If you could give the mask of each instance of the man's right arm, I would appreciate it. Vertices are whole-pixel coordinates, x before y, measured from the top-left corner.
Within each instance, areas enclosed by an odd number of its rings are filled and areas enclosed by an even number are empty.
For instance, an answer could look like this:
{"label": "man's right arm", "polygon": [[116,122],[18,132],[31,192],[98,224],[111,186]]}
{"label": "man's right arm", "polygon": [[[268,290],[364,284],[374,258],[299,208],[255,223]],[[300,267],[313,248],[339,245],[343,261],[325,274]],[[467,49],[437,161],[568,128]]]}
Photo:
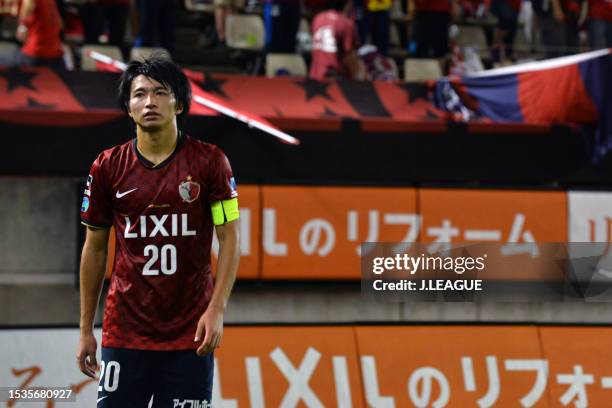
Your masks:
{"label": "man's right arm", "polygon": [[93,334],[93,327],[95,314],[99,300],[106,267],[109,229],[100,229],[88,227],[86,238],[82,253],[80,269],[80,339],[77,354],[77,361],[82,372],[94,379],[97,365],[96,356],[97,343]]}

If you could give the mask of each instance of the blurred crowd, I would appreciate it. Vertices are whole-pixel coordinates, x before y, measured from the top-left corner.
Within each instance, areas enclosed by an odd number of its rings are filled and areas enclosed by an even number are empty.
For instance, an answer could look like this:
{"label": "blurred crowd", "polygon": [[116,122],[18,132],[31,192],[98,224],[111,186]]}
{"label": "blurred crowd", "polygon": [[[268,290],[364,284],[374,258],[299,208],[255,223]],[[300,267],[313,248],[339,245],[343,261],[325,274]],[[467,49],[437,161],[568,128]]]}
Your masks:
{"label": "blurred crowd", "polygon": [[[314,79],[335,78],[395,79],[397,72],[393,57],[440,59],[446,68],[445,73],[457,71],[457,65],[470,58],[482,58],[487,66],[511,63],[517,59],[515,51],[518,36],[524,39],[529,52],[540,52],[539,58],[563,56],[584,50],[612,47],[612,0],[185,0],[0,0],[0,14],[5,21],[12,19],[16,21],[14,32],[8,31],[3,23],[3,39],[18,42],[19,48],[8,51],[0,49],[0,66],[64,65],[65,44],[104,44],[117,46],[127,58],[131,47],[161,47],[174,56],[176,49],[176,24],[178,11],[205,10],[212,16],[208,29],[213,33],[213,39],[199,49],[205,52],[211,48],[223,50],[231,47],[227,39],[229,16],[243,14],[260,16],[264,29],[262,52],[274,54],[305,54],[310,64],[309,74]],[[485,45],[476,50],[466,50],[465,26],[482,31]],[[309,23],[305,32],[301,26],[306,18]]]}

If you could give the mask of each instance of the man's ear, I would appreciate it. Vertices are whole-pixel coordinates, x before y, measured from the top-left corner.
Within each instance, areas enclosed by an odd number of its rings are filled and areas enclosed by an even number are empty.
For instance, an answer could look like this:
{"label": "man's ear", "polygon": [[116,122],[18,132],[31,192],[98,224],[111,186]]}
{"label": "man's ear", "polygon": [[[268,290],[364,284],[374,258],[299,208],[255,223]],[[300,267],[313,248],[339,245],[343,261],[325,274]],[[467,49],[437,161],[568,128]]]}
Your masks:
{"label": "man's ear", "polygon": [[180,115],[183,111],[183,106],[177,103],[176,108],[176,115]]}

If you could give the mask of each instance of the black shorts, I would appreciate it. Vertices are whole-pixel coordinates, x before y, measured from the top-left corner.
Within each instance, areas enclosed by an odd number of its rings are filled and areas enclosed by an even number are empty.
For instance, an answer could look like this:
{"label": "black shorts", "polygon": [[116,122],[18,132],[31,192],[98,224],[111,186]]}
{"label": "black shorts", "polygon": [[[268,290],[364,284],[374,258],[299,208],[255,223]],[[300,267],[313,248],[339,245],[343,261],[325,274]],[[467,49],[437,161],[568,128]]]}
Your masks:
{"label": "black shorts", "polygon": [[176,407],[209,408],[211,403],[214,368],[214,359],[213,352],[201,357],[196,355],[195,350],[181,351],[153,351],[103,347],[97,402],[97,408],[147,408],[153,396],[152,408],[172,408]]}

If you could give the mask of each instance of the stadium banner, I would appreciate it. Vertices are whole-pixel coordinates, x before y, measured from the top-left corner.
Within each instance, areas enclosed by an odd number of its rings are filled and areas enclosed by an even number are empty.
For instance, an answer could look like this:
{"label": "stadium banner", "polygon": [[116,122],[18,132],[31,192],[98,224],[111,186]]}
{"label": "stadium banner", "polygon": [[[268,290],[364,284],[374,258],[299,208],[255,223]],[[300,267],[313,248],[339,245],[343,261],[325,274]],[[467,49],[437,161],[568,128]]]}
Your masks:
{"label": "stadium banner", "polygon": [[538,340],[538,329],[534,327],[505,327],[416,326],[412,327],[355,327],[360,354],[366,401],[369,406],[408,407],[519,407],[521,399],[533,390],[535,383],[538,387],[526,406],[548,407],[545,370],[543,381],[535,370],[519,371],[528,366],[541,364],[536,362],[543,357]]}
{"label": "stadium banner", "polygon": [[413,243],[409,245],[384,243],[363,243],[361,249],[361,292],[363,296],[376,301],[405,302],[427,301],[450,302],[505,302],[510,303],[537,302],[573,302],[578,301],[604,303],[612,301],[612,266],[608,254],[610,245],[606,243],[577,243],[441,244],[429,244]]}
{"label": "stadium banner", "polygon": [[357,345],[352,327],[229,327],[225,331],[222,347],[216,352],[216,372],[217,384],[213,389],[213,405],[220,407],[294,407],[298,406],[321,407],[363,407],[362,392]]}
{"label": "stadium banner", "polygon": [[[38,390],[43,391],[51,388],[71,390],[71,397],[76,397],[76,401],[64,402],[59,398],[36,403],[32,402],[4,400],[0,401],[0,408],[24,407],[44,407],[48,408],[63,407],[91,407],[95,405],[98,385],[96,380],[91,379],[80,372],[75,356],[79,338],[79,328],[69,329],[44,329],[0,330],[0,361],[2,361],[0,375],[0,386],[4,391],[17,390]],[[97,329],[94,333],[99,342],[101,336],[101,329]],[[99,364],[101,356],[98,346],[97,358]]]}
{"label": "stadium banner", "polygon": [[263,279],[360,279],[360,243],[364,241],[415,242],[418,236],[419,224],[416,203],[416,190],[411,188],[400,188],[263,186],[262,242],[263,264],[261,275]]}
{"label": "stadium banner", "polygon": [[612,389],[612,354],[609,347],[612,341],[612,327],[583,327],[578,329],[569,327],[540,327],[539,332],[543,358],[545,357],[550,375],[549,380],[549,394],[554,406],[561,406],[606,407],[610,405]]}
{"label": "stadium banner", "polygon": [[[489,259],[488,268],[495,271],[496,276],[500,279],[517,280],[529,280],[536,276],[547,275],[539,269],[545,264],[546,258],[541,262],[533,261],[538,249],[530,244],[539,243],[567,243],[567,208],[565,192],[480,190],[432,189],[418,189],[419,208],[422,222],[420,243],[428,243],[440,247],[445,243],[474,243],[509,244],[505,246],[498,245],[496,250],[506,256],[497,256]],[[552,277],[557,273],[551,271]]]}
{"label": "stadium banner", "polygon": [[589,152],[593,163],[602,158],[612,146],[612,127],[610,121],[612,114],[612,104],[607,96],[612,91],[612,83],[609,76],[612,66],[612,49],[601,49],[574,55],[483,71],[470,76],[441,78],[437,81],[434,99],[438,107],[452,113],[457,120],[470,121],[486,119],[499,123],[508,122],[532,124],[545,123],[573,123],[584,126],[583,135],[589,144]]}
{"label": "stadium banner", "polygon": [[569,191],[568,194],[569,242],[612,242],[612,192]]}
{"label": "stadium banner", "polygon": [[[612,328],[588,326],[478,326],[456,325],[414,326],[230,326],[226,328],[221,348],[216,351],[213,394],[213,407],[274,407],[278,406],[343,407],[552,407],[608,407],[612,385],[612,355],[608,346],[612,340]],[[76,397],[76,402],[47,401],[34,403],[2,401],[0,407],[92,407],[96,398],[98,383],[80,373],[74,359],[79,329],[0,329],[0,357],[3,363],[0,372],[0,384],[4,395],[10,390],[70,389]]]}
{"label": "stadium banner", "polygon": [[[360,278],[361,242],[394,243],[399,252],[413,244],[426,244],[429,254],[441,250],[447,245],[478,246],[491,257],[487,261],[487,271],[496,271],[489,277],[499,281],[522,281],[549,280],[559,281],[559,270],[551,261],[558,251],[563,252],[563,260],[587,255],[601,257],[607,249],[601,245],[567,245],[567,241],[587,243],[594,241],[605,242],[603,235],[612,233],[612,218],[606,214],[612,203],[612,194],[551,191],[482,190],[349,187],[274,186],[240,185],[240,192],[242,256],[238,278],[273,280],[340,280]],[[213,240],[213,269],[219,243]],[[111,243],[108,254],[114,253]]]}
{"label": "stadium banner", "polygon": [[566,192],[545,191],[493,190],[477,189],[472,190],[446,189],[418,189],[419,207],[423,222],[422,228],[423,234],[421,241],[426,243],[439,241],[444,242],[567,242],[567,215]]}

